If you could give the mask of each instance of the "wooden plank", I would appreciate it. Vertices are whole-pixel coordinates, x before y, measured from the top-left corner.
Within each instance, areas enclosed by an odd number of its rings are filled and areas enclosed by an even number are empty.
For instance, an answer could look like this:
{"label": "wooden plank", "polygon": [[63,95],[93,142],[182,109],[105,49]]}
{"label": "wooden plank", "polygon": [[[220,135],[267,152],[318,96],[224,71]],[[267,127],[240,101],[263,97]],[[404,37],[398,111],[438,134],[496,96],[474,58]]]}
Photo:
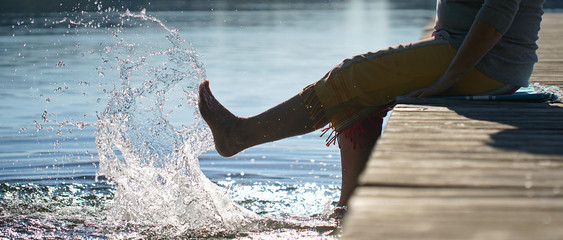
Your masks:
{"label": "wooden plank", "polygon": [[373,154],[372,158],[385,158],[391,160],[399,158],[417,160],[433,160],[445,159],[453,161],[457,161],[460,159],[471,161],[509,161],[516,165],[530,161],[541,161],[542,164],[549,164],[556,161],[561,161],[560,157],[556,155],[543,155],[528,153],[510,152],[500,155],[496,151],[482,152],[477,152],[473,151],[469,154],[466,152],[456,150],[452,150],[448,152],[442,151],[443,152],[423,151],[413,151],[409,149],[406,149],[399,154],[396,154],[396,151],[392,151],[378,150]]}
{"label": "wooden plank", "polygon": [[538,41],[539,48],[537,52],[539,60],[535,67],[535,71],[530,80],[532,82],[537,82],[546,85],[554,85],[563,88],[563,41],[560,40],[563,35],[561,31],[563,24],[563,14],[553,13],[545,13],[542,22],[542,28],[540,32],[540,37]]}
{"label": "wooden plank", "polygon": [[[350,210],[344,221],[342,239],[563,239],[563,134],[563,103],[477,102],[403,98],[395,108],[385,131],[378,142],[360,179],[360,184],[350,202]],[[545,13],[540,34],[538,55],[540,59],[530,81],[563,88],[563,14]]]}
{"label": "wooden plank", "polygon": [[488,189],[484,190],[446,189],[394,188],[390,190],[383,188],[362,188],[357,191],[352,203],[355,207],[350,210],[349,214],[354,216],[356,220],[351,224],[346,221],[343,227],[344,232],[343,239],[512,239],[560,239],[563,234],[563,213],[563,204],[559,190],[552,194],[548,191],[538,191],[531,193],[526,190],[511,189],[507,190]]}
{"label": "wooden plank", "polygon": [[[563,162],[563,129],[560,124],[563,119],[563,110],[559,107],[528,109],[509,115],[515,110],[492,112],[493,108],[472,107],[465,102],[458,107],[456,102],[440,100],[426,100],[426,104],[432,103],[442,106],[404,104],[394,111],[384,136],[380,140],[361,180],[364,185],[377,186],[381,185],[414,186],[456,186],[489,187],[493,186],[520,187],[528,185],[547,187],[554,183],[563,183],[563,167],[557,164]],[[537,159],[541,160],[515,164],[526,155],[526,159]],[[532,182],[524,181],[528,175],[540,175]],[[496,158],[510,153],[511,159],[502,158],[501,163]],[[486,116],[485,120],[469,118],[466,116]],[[475,154],[481,157],[489,156],[480,160],[469,157]],[[527,113],[533,113],[525,118],[519,117]],[[455,159],[451,154],[457,154]],[[426,155],[431,152],[431,157]]]}
{"label": "wooden plank", "polygon": [[[439,164],[411,164],[411,167],[398,168],[402,166],[395,161],[396,166],[388,167],[379,166],[371,171],[372,174],[363,179],[372,184],[362,184],[365,186],[371,186],[375,187],[382,186],[407,187],[434,187],[441,188],[445,187],[474,188],[514,188],[518,189],[527,188],[539,189],[541,188],[552,189],[563,181],[563,176],[561,176],[561,168],[555,170],[537,166],[517,169],[511,164],[499,164],[492,166],[477,162],[472,166],[468,162],[464,162],[461,167],[445,164],[439,161],[433,162]],[[400,171],[404,175],[408,174],[412,175],[408,179],[396,174]]]}

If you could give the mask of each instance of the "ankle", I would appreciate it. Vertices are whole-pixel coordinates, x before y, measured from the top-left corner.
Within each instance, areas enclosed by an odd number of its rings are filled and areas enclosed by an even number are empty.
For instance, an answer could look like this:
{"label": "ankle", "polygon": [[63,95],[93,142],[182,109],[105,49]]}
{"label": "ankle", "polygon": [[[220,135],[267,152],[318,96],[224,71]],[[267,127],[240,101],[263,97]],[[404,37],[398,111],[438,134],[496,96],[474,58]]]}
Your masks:
{"label": "ankle", "polygon": [[223,136],[219,139],[215,139],[216,149],[222,156],[227,157],[233,156],[242,151],[253,146],[260,144],[260,143],[256,134],[257,130],[255,126],[250,126],[248,119],[239,117],[234,115],[228,122],[223,125]]}

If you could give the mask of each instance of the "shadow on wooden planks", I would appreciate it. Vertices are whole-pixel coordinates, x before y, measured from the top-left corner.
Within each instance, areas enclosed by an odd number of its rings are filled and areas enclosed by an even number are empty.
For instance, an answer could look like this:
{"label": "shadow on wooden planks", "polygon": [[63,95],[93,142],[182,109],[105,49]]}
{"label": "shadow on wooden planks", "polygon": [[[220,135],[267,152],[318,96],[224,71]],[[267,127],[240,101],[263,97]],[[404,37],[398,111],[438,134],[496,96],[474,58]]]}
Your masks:
{"label": "shadow on wooden planks", "polygon": [[[511,151],[515,151],[546,155],[563,155],[563,104],[552,104],[544,102],[475,101],[434,99],[428,99],[401,97],[398,102],[404,106],[394,109],[398,111],[411,111],[414,116],[419,110],[422,117],[428,118],[428,112],[433,112],[431,119],[437,122],[442,121],[437,128],[466,128],[476,131],[483,130],[489,134],[486,144],[495,148]],[[412,116],[413,123],[422,119]],[[452,116],[451,111],[456,112]],[[424,124],[423,120],[420,124]]]}

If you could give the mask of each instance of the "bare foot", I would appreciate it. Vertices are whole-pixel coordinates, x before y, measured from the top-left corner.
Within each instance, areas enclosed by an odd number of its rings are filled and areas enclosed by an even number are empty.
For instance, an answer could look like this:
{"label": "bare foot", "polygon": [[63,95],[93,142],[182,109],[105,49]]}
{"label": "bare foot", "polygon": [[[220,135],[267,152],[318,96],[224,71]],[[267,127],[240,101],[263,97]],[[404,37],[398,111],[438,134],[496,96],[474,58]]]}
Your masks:
{"label": "bare foot", "polygon": [[239,140],[236,133],[241,119],[233,114],[217,101],[211,92],[209,86],[209,81],[204,81],[199,88],[199,102],[198,102],[200,113],[211,129],[214,139],[216,149],[221,156],[228,157],[232,156],[244,149],[243,145]]}
{"label": "bare foot", "polygon": [[329,216],[329,218],[338,219],[343,219],[346,214],[348,210],[347,206],[337,206],[333,209],[333,213]]}

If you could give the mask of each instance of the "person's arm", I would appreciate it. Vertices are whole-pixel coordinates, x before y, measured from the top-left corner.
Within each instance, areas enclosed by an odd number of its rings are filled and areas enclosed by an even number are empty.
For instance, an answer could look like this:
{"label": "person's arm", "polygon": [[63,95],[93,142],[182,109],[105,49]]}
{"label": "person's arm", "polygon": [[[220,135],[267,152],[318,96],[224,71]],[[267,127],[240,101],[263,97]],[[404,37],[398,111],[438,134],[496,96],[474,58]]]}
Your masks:
{"label": "person's arm", "polygon": [[460,78],[471,69],[495,46],[502,36],[501,32],[491,25],[477,18],[472,25],[465,39],[459,49],[456,55],[443,75],[435,82],[427,88],[420,89],[410,93],[408,96],[415,97],[425,97],[435,95],[445,91],[457,83]]}

